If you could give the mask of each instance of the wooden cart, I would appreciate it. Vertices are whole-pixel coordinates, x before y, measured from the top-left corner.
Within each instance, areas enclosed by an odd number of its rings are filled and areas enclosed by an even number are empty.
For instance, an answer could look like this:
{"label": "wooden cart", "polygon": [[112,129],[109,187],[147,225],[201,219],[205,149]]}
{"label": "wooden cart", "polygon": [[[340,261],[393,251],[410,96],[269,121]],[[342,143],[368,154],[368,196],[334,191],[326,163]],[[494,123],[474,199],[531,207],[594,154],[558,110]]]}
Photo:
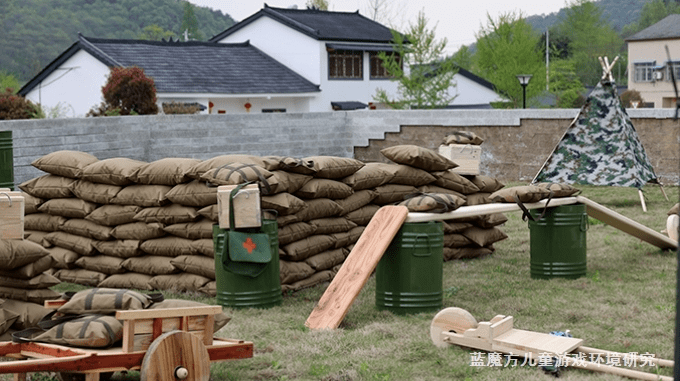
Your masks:
{"label": "wooden cart", "polygon": [[466,310],[455,307],[448,307],[436,314],[431,323],[429,336],[436,347],[446,347],[453,345],[506,355],[537,359],[554,357],[559,359],[563,366],[575,367],[597,372],[613,374],[634,379],[656,381],[673,381],[672,377],[659,375],[607,364],[603,362],[587,360],[591,358],[600,359],[600,356],[620,359],[624,364],[646,364],[673,368],[675,361],[642,356],[635,353],[621,353],[583,346],[583,339],[552,335],[544,333],[515,329],[513,316],[497,315],[488,322],[479,322]]}
{"label": "wooden cart", "polygon": [[[117,311],[115,317],[124,322],[122,346],[105,349],[88,349],[49,344],[29,342],[22,343],[8,342],[0,342],[0,356],[13,358],[21,361],[0,362],[0,374],[14,373],[14,381],[25,381],[27,372],[57,372],[61,380],[75,380],[96,381],[109,378],[115,371],[132,370],[140,370],[142,381],[171,380],[208,381],[210,377],[210,362],[248,358],[253,356],[253,342],[213,337],[214,315],[222,312],[221,306],[202,306],[198,307]],[[47,307],[57,307],[61,301],[46,302]]]}

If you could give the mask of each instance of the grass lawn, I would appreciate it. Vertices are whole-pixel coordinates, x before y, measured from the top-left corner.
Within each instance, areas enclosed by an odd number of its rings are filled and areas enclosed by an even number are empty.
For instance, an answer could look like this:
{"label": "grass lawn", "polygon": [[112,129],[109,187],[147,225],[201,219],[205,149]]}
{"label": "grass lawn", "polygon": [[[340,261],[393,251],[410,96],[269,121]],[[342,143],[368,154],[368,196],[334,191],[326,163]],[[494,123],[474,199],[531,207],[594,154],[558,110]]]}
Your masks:
{"label": "grass lawn", "polygon": [[[444,262],[444,307],[454,306],[464,308],[480,321],[487,321],[498,314],[515,316],[515,328],[543,332],[570,330],[574,337],[583,339],[586,346],[627,353],[650,353],[659,358],[673,359],[676,273],[676,251],[664,251],[593,219],[587,233],[587,274],[579,279],[534,280],[530,276],[530,259],[529,230],[519,212],[505,213],[509,220],[501,229],[510,237],[495,244],[495,254],[484,258]],[[216,336],[242,339],[255,342],[254,358],[213,364],[211,380],[536,380],[549,380],[554,378],[535,366],[471,366],[471,359],[475,351],[454,346],[442,349],[435,347],[429,337],[430,322],[437,311],[403,316],[377,310],[375,306],[375,278],[371,277],[349,311],[340,328],[333,331],[310,331],[303,324],[326,288],[326,284],[286,295],[281,306],[269,309],[225,309],[232,319]],[[670,201],[666,201],[657,186],[645,186],[648,212],[643,213],[636,189],[589,187],[582,186],[582,195],[658,231],[665,229],[666,213],[678,200],[678,187],[665,187]],[[621,377],[572,368],[563,369],[560,378],[566,380],[619,380]],[[166,297],[179,297],[214,303],[214,299],[166,293]],[[672,369],[638,368],[634,369],[672,376]],[[116,375],[119,380],[134,379],[136,375]],[[75,289],[74,285],[60,285],[58,290]]]}

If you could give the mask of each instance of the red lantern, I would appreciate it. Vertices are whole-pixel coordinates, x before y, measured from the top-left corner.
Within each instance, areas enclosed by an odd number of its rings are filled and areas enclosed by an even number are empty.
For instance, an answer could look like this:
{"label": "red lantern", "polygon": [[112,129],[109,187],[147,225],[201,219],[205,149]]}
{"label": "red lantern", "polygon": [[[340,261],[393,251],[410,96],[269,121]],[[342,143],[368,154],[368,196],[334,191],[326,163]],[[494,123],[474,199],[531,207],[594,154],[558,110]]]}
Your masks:
{"label": "red lantern", "polygon": [[252,106],[250,102],[246,102],[244,105],[245,108],[249,111]]}

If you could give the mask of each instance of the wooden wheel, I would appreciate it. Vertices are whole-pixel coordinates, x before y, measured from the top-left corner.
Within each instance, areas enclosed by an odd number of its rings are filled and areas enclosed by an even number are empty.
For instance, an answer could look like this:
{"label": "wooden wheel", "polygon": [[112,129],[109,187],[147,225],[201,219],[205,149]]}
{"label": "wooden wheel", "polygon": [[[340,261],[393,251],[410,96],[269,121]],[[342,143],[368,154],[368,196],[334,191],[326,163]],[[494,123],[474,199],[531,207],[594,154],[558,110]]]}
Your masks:
{"label": "wooden wheel", "polygon": [[450,307],[442,310],[436,314],[431,323],[430,330],[431,339],[435,346],[442,348],[449,346],[443,339],[442,332],[454,332],[460,334],[471,328],[476,328],[478,324],[477,320],[466,310],[456,307]]}
{"label": "wooden wheel", "polygon": [[208,352],[201,339],[191,333],[180,331],[172,331],[162,335],[152,342],[143,359],[140,374],[140,381],[155,381],[159,380],[168,381],[178,380],[191,381],[208,381],[210,377],[210,360]]}

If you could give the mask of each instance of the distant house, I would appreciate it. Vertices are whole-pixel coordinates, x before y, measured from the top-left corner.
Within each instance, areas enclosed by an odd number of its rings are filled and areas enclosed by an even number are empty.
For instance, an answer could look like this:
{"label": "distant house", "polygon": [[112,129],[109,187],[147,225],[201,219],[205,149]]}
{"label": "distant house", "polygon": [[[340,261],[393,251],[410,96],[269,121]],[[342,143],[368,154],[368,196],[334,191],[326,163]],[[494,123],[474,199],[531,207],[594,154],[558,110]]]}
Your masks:
{"label": "distant house", "polygon": [[459,68],[453,79],[456,88],[450,90],[450,94],[456,95],[456,98],[451,102],[447,108],[485,109],[492,108],[491,103],[504,101],[505,99],[496,92],[493,84],[486,80],[462,68]]}
{"label": "distant house", "polygon": [[[79,35],[78,40],[23,87],[18,93],[48,108],[61,104],[73,109],[73,116],[82,116],[101,102],[101,89],[112,66],[139,66],[155,81],[159,106],[171,102],[198,104],[205,113],[286,112],[316,112],[367,109],[379,87],[395,96],[398,87],[382,66],[378,53],[394,51],[390,29],[355,12],[333,12],[310,9],[305,10],[274,8],[266,5],[263,9],[212,38],[209,42],[190,42],[99,39]],[[450,106],[475,108],[486,107],[498,98],[490,83],[462,69],[455,77],[457,97]]]}
{"label": "distant house", "polygon": [[[643,106],[658,108],[670,108],[675,106],[676,98],[671,81],[671,70],[675,74],[676,81],[680,79],[680,14],[674,14],[668,16],[657,23],[641,31],[626,39],[628,46],[628,88],[639,91],[646,104]],[[669,60],[665,49],[667,45],[672,60]]]}
{"label": "distant house", "polygon": [[[44,106],[53,107],[59,103],[71,105],[75,116],[82,116],[102,101],[101,89],[112,66],[137,66],[143,68],[146,74],[154,79],[159,105],[170,102],[197,103],[208,112],[248,112],[247,105],[257,99],[267,100],[259,103],[258,112],[274,111],[283,109],[295,112],[307,112],[309,101],[321,91],[317,86],[248,43],[224,44],[205,42],[167,42],[132,40],[117,40],[88,38],[81,35],[76,42],[23,87],[19,93]],[[214,104],[220,105],[218,110]]]}

